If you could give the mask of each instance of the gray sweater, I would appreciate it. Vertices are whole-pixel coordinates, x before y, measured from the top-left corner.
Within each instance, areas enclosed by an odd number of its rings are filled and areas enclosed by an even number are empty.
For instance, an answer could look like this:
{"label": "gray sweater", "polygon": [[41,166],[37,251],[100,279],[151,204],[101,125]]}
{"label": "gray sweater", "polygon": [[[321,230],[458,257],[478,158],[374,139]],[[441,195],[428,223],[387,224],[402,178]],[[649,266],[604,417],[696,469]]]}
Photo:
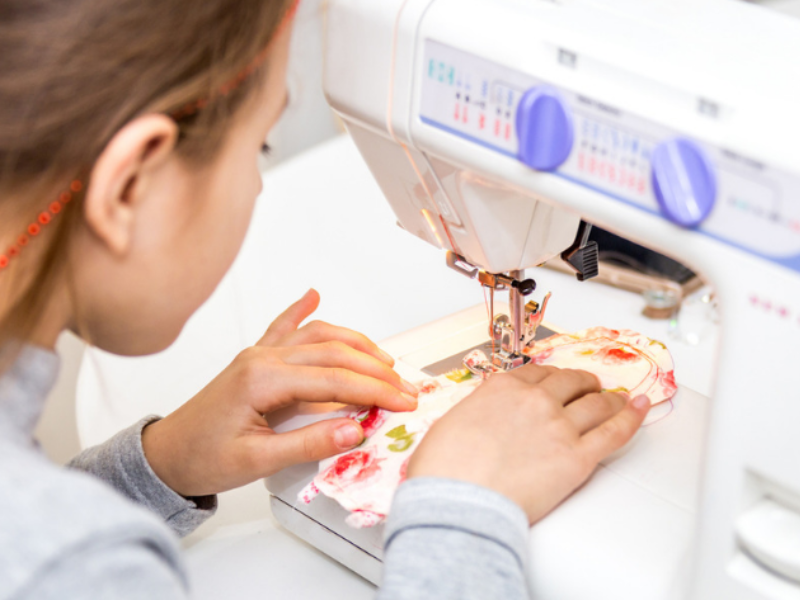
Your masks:
{"label": "gray sweater", "polygon": [[[64,469],[48,461],[32,436],[47,395],[57,376],[59,359],[54,353],[29,346],[0,380],[0,599],[40,599],[137,598],[153,600],[189,597],[189,584],[176,536],[188,534],[216,511],[216,497],[187,499],[176,494],[157,478],[145,459],[141,444],[141,429],[157,416],[142,420],[101,445],[84,451]],[[419,479],[405,483],[396,495],[387,528],[384,584],[378,595],[383,600],[399,598],[527,599],[524,568],[527,532],[526,516],[513,502],[489,490],[461,482],[438,479]]]}

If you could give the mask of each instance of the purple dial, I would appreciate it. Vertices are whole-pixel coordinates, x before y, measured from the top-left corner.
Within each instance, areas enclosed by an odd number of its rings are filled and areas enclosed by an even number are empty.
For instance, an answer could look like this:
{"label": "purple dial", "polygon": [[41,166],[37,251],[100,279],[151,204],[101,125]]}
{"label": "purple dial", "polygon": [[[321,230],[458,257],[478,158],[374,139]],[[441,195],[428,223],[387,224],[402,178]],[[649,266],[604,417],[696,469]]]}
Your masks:
{"label": "purple dial", "polygon": [[526,91],[519,102],[516,115],[516,130],[519,142],[518,156],[520,161],[536,170],[553,171],[566,160],[572,148],[574,137],[572,117],[566,104],[561,98],[555,88],[543,85],[539,85]]}
{"label": "purple dial", "polygon": [[698,144],[683,138],[675,138],[658,144],[652,154],[652,181],[655,194],[663,215],[676,224],[689,228],[696,227],[708,216],[714,205],[717,193],[716,176],[712,165]]}

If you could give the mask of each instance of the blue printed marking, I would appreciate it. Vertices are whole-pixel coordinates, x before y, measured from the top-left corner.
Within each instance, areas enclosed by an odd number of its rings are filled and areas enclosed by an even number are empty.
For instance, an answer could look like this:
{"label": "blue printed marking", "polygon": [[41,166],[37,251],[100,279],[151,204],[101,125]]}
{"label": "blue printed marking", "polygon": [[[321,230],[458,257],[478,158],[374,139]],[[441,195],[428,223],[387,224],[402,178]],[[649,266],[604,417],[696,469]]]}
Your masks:
{"label": "blue printed marking", "polygon": [[[781,257],[769,256],[716,234],[696,228],[695,232],[755,256],[782,266],[789,269],[800,272],[800,255]],[[562,172],[555,171],[550,174],[595,192],[616,200],[622,203],[655,216],[661,216],[660,211],[642,205],[604,189]],[[518,160],[518,156],[514,153],[424,116],[420,115],[421,121],[426,124],[511,158]]]}

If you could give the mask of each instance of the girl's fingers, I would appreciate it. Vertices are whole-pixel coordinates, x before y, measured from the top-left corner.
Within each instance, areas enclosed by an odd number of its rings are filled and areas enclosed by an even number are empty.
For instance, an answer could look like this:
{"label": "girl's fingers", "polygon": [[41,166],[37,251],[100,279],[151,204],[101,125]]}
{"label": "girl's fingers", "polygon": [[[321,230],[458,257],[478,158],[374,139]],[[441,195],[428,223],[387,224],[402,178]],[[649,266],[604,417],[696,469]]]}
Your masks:
{"label": "girl's fingers", "polygon": [[528,384],[537,384],[551,374],[559,370],[555,367],[532,364],[529,364],[513,370],[507,374],[519,379]]}
{"label": "girl's fingers", "polygon": [[384,381],[392,385],[402,392],[415,396],[419,393],[415,386],[401,378],[392,368],[382,361],[369,354],[356,350],[340,341],[331,341],[305,346],[299,346],[283,349],[282,358],[286,364],[301,366],[314,366],[330,368],[343,368],[370,377]]}
{"label": "girl's fingers", "polygon": [[598,426],[612,417],[625,407],[629,400],[627,396],[617,393],[592,393],[570,403],[564,409],[564,414],[574,425],[581,435]]}
{"label": "girl's fingers", "polygon": [[254,440],[255,447],[251,448],[252,454],[247,460],[257,462],[256,468],[262,477],[271,475],[285,468],[298,464],[325,459],[348,450],[358,445],[363,439],[363,432],[359,424],[351,419],[341,418],[320,421],[304,427],[278,434],[262,436]]}
{"label": "girl's fingers", "polygon": [[631,401],[619,412],[582,436],[580,443],[581,450],[587,455],[587,459],[596,464],[627,443],[640,427],[650,407],[649,397],[641,395]]}
{"label": "girl's fingers", "polygon": [[585,371],[569,369],[560,369],[551,373],[539,383],[539,387],[547,392],[549,396],[561,404],[565,405],[588,394],[600,392],[600,383],[596,376]]}
{"label": "girl's fingers", "polygon": [[344,328],[331,325],[321,321],[314,321],[298,329],[301,323],[313,313],[318,307],[320,300],[319,294],[314,289],[310,289],[304,296],[276,318],[256,345],[264,347],[284,347],[314,344],[333,341],[341,342],[359,351],[370,355],[390,366],[394,366],[394,359],[363,334]]}
{"label": "girl's fingers", "polygon": [[316,344],[325,342],[336,341],[343,343],[358,351],[371,355],[390,366],[394,366],[394,360],[367,337],[360,333],[349,329],[333,325],[320,321],[314,321],[287,335],[276,344],[283,347]]}
{"label": "girl's fingers", "polygon": [[316,290],[310,288],[302,298],[293,304],[274,320],[265,333],[256,345],[263,346],[273,346],[277,344],[281,338],[297,330],[301,323],[317,309],[320,301],[320,296]]}
{"label": "girl's fingers", "polygon": [[413,410],[417,407],[417,399],[384,381],[342,368],[329,368],[313,366],[297,366],[285,365],[266,373],[263,381],[264,395],[263,400],[255,399],[252,406],[260,413],[268,413],[299,401],[322,402],[335,402],[365,406],[376,406],[398,412]]}

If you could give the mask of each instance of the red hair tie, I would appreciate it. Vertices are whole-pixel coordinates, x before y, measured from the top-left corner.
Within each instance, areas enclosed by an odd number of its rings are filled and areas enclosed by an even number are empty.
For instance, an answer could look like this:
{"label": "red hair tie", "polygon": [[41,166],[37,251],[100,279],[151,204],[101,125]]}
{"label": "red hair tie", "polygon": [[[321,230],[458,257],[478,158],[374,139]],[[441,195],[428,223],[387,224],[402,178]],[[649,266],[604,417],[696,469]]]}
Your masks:
{"label": "red hair tie", "polygon": [[19,255],[22,249],[29,244],[31,238],[37,236],[41,232],[42,228],[50,223],[55,215],[61,212],[63,206],[71,200],[74,193],[80,192],[84,186],[80,180],[76,179],[71,182],[68,190],[59,194],[57,198],[49,204],[48,209],[40,213],[35,221],[31,222],[26,228],[25,232],[17,238],[15,243],[8,248],[5,253],[0,254],[0,270],[6,269],[11,259]]}
{"label": "red hair tie", "polygon": [[[38,236],[41,232],[43,227],[47,226],[73,198],[75,194],[79,194],[84,189],[85,185],[81,179],[75,179],[70,184],[68,188],[60,193],[55,200],[51,201],[46,210],[39,213],[35,221],[29,224],[24,232],[4,253],[0,254],[0,273],[7,267],[11,259],[17,257],[32,238]],[[271,46],[271,41],[247,66],[234,77],[219,87],[218,91],[209,96],[190,103],[170,114],[171,118],[178,120],[194,114],[206,107],[213,98],[220,96],[227,96],[244,82],[265,60]],[[278,27],[272,39],[277,38],[293,19],[301,0],[295,0]]]}

